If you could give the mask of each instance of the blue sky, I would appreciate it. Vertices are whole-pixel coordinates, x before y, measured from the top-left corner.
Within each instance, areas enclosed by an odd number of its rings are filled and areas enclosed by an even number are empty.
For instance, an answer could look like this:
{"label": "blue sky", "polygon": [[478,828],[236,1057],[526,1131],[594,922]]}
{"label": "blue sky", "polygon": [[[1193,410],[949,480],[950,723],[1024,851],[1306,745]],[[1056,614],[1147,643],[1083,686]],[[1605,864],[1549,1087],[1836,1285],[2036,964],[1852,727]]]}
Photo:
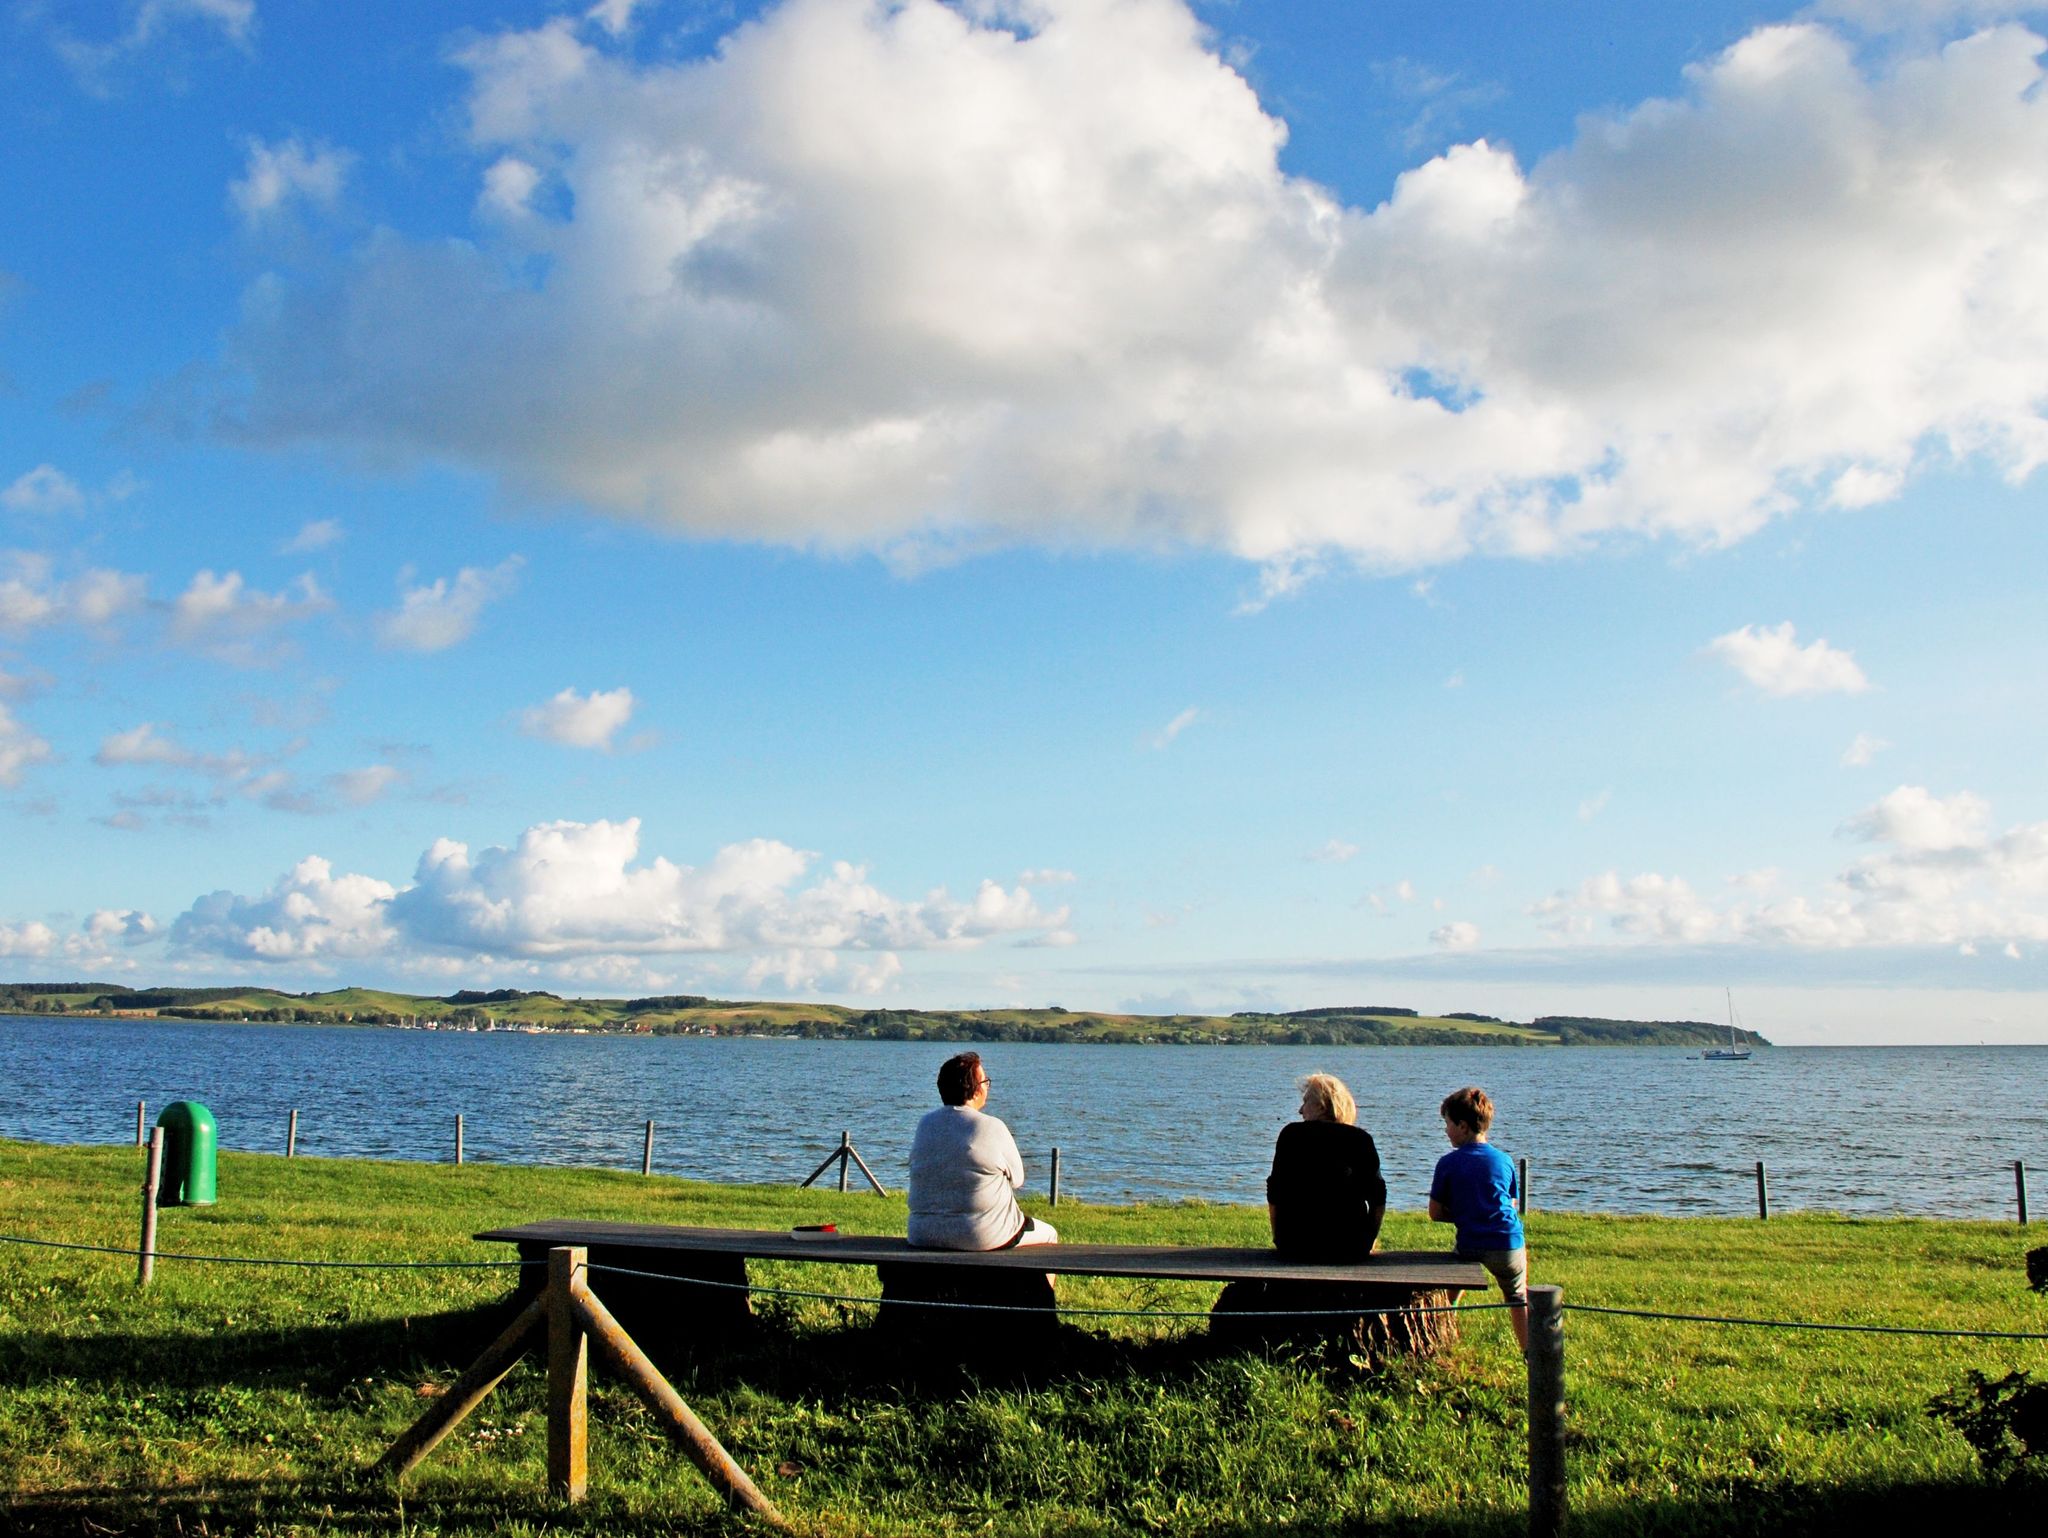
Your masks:
{"label": "blue sky", "polygon": [[2048,728],[2042,463],[2048,456],[2048,104],[2039,8],[1965,0],[1845,0],[1819,7],[1027,0],[304,6],[265,0],[30,1],[0,26],[0,976],[823,998],[843,1002],[1220,1010],[1376,1002],[1434,1010],[1716,1018],[1731,987],[1748,1024],[1781,1041],[2048,1041]]}

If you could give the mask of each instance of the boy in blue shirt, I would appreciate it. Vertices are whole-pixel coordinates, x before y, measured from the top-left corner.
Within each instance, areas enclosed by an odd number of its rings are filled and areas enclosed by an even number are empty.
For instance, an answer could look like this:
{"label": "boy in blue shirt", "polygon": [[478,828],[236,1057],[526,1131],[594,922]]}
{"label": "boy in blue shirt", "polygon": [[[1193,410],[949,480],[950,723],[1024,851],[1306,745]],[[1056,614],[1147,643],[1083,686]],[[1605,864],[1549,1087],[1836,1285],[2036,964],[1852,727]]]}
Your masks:
{"label": "boy in blue shirt", "polygon": [[1513,1161],[1486,1141],[1494,1113],[1493,1104],[1483,1089],[1468,1086],[1447,1096],[1440,1106],[1446,1136],[1453,1148],[1436,1163],[1428,1207],[1430,1220],[1456,1224],[1456,1251],[1461,1258],[1476,1259],[1498,1280],[1518,1342],[1526,1355],[1528,1347],[1526,1237],[1517,1214],[1518,1183]]}

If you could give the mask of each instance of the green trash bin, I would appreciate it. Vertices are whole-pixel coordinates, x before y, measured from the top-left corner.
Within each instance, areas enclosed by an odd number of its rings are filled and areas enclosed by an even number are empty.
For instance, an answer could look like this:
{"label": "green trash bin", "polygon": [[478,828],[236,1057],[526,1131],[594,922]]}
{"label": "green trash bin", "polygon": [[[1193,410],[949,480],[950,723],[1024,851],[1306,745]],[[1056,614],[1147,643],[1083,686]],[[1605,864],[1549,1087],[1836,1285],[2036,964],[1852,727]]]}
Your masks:
{"label": "green trash bin", "polygon": [[178,1101],[165,1106],[156,1123],[164,1132],[164,1145],[157,1206],[210,1205],[216,1202],[217,1125],[210,1109],[198,1102]]}

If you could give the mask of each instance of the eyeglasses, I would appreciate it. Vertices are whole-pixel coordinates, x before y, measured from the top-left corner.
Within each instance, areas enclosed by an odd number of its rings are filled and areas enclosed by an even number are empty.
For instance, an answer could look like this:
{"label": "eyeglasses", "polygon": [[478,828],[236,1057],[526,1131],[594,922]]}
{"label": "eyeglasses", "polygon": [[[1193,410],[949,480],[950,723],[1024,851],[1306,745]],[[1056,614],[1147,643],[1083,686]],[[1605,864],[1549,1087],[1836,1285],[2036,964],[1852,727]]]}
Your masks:
{"label": "eyeglasses", "polygon": [[975,1088],[980,1089],[985,1089],[991,1087],[993,1080],[986,1077],[983,1077],[976,1082]]}

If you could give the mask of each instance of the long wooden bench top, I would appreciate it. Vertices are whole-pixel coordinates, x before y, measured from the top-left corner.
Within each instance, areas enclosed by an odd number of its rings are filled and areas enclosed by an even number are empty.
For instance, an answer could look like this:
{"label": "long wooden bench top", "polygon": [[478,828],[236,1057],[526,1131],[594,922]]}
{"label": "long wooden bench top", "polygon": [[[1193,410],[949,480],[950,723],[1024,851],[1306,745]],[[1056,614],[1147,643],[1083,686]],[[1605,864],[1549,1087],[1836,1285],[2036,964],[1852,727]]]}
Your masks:
{"label": "long wooden bench top", "polygon": [[1285,1260],[1270,1248],[1192,1247],[1066,1243],[1001,1251],[969,1252],[912,1248],[903,1237],[836,1233],[799,1238],[786,1231],[706,1228],[554,1218],[475,1234],[477,1240],[514,1243],[526,1249],[560,1246],[624,1248],[769,1260],[837,1264],[909,1263],[1031,1272],[1192,1281],[1282,1280],[1389,1284],[1419,1289],[1484,1289],[1490,1280],[1482,1265],[1441,1252],[1384,1251],[1359,1264],[1314,1264]]}

